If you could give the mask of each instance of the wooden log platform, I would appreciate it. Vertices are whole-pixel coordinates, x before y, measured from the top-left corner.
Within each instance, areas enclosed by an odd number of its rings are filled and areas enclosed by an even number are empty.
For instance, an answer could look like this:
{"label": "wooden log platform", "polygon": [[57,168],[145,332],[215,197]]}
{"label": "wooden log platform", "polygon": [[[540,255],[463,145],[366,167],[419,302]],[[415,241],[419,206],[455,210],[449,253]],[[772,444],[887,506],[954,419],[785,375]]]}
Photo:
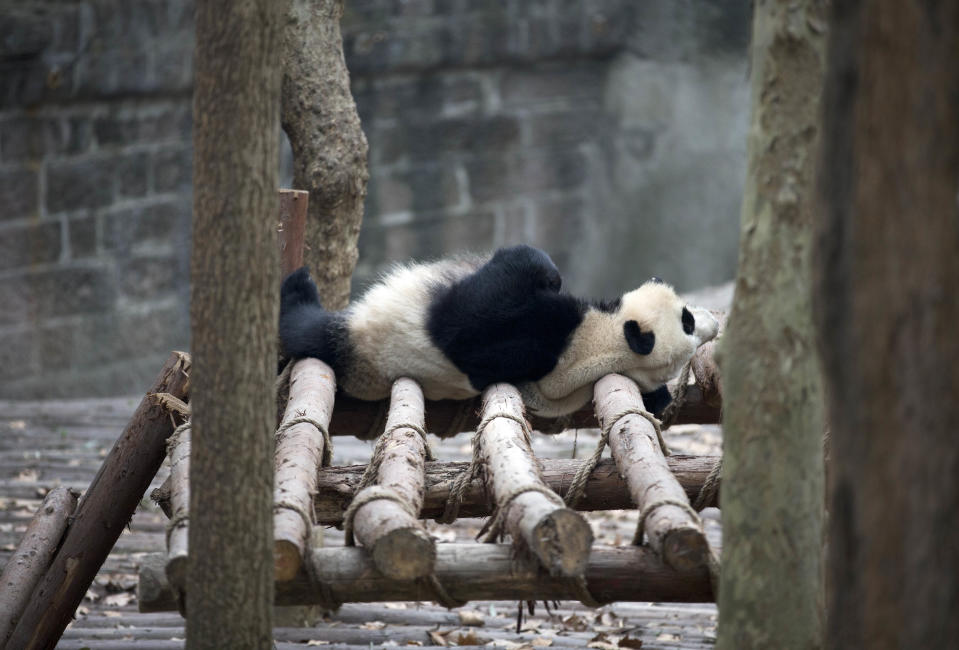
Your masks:
{"label": "wooden log platform", "polygon": [[[576,511],[569,508],[544,483],[526,431],[523,427],[524,409],[521,396],[515,386],[500,383],[490,386],[483,393],[483,416],[486,426],[480,431],[478,457],[484,467],[487,480],[505,530],[523,547],[529,549],[551,575],[571,577],[582,575],[590,552],[593,536],[589,525]],[[499,525],[494,519],[492,527]]]}
{"label": "wooden log platform", "polygon": [[[452,597],[459,600],[565,600],[579,598],[570,580],[562,576],[551,576],[533,563],[519,561],[509,544],[439,544],[434,574]],[[710,602],[714,600],[707,569],[702,568],[678,572],[665,566],[652,551],[643,547],[613,547],[595,546],[584,571],[589,591],[600,601]],[[324,597],[316,585],[323,582],[338,601],[357,603],[430,600],[433,596],[428,587],[416,581],[390,579],[376,570],[372,560],[361,548],[313,548],[314,581],[302,572],[294,580],[277,584],[276,605],[324,604]],[[148,556],[141,565],[139,573],[138,603],[141,612],[173,611],[176,606],[173,590],[166,579],[162,557]]]}
{"label": "wooden log platform", "polygon": [[190,500],[190,484],[189,477],[191,438],[191,429],[186,426],[175,431],[168,442],[168,454],[170,458],[170,487],[171,521],[169,525],[167,537],[167,554],[166,575],[175,589],[181,594],[186,588],[189,528],[188,519]]}
{"label": "wooden log platform", "polygon": [[612,455],[621,474],[625,477],[631,494],[641,513],[646,511],[645,527],[651,546],[670,567],[681,570],[707,566],[709,548],[699,518],[690,511],[688,498],[670,471],[652,422],[631,410],[644,410],[640,389],[633,381],[620,375],[610,374],[598,381],[595,386],[596,409],[600,419],[609,431],[609,443]]}
{"label": "wooden log platform", "polygon": [[293,365],[290,376],[289,398],[276,438],[274,496],[274,558],[275,576],[279,581],[291,579],[298,572],[310,535],[309,513],[312,507],[311,497],[315,489],[317,471],[321,466],[324,455],[333,453],[326,446],[320,429],[329,426],[336,386],[334,372],[324,363],[316,359],[301,359]]}
{"label": "wooden log platform", "polygon": [[[317,479],[317,492],[314,498],[315,518],[318,525],[340,525],[343,521],[343,514],[352,499],[365,468],[362,464],[322,468]],[[635,508],[625,481],[620,475],[613,459],[602,459],[587,480],[585,494],[575,506],[578,511],[614,510]],[[470,463],[434,461],[426,463],[426,488],[421,514],[422,518],[437,518],[442,515],[449,499],[452,480],[467,468]],[[690,499],[696,499],[705,479],[720,457],[673,455],[666,459],[667,465]],[[539,458],[543,482],[560,497],[565,497],[573,476],[585,460]],[[482,478],[474,478],[464,495],[460,508],[460,517],[485,517],[491,514],[490,501]],[[706,503],[705,507],[716,507],[718,502],[714,495],[714,499]]]}
{"label": "wooden log platform", "polygon": [[[392,387],[391,406],[385,432],[376,447],[382,456],[373,483],[367,490],[382,488],[403,501],[407,507],[390,498],[374,498],[356,508],[352,524],[356,540],[368,550],[377,569],[386,576],[397,579],[414,579],[432,574],[436,554],[434,540],[419,522],[418,515],[423,503],[425,474],[424,467],[427,451],[425,438],[410,426],[422,429],[424,422],[424,400],[420,386],[410,379],[399,378]],[[369,496],[375,492],[364,492]]]}

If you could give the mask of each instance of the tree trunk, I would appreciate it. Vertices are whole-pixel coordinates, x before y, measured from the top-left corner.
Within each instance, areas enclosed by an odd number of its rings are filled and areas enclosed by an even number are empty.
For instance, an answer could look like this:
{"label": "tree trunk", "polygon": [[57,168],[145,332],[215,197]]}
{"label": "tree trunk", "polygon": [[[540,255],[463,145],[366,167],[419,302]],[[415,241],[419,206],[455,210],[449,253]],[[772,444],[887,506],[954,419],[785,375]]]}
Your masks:
{"label": "tree trunk", "polygon": [[194,218],[191,279],[191,309],[193,361],[191,488],[187,591],[187,644],[189,648],[272,647],[273,560],[272,527],[273,438],[279,274],[276,231],[281,29],[284,4],[267,0],[201,0],[197,3],[194,114]]}
{"label": "tree trunk", "polygon": [[823,472],[822,446],[823,428],[822,388],[814,345],[810,298],[810,254],[814,197],[813,187],[824,58],[825,30],[821,0],[770,0],[755,4],[751,58],[752,120],[748,145],[749,164],[744,195],[739,265],[734,300],[727,330],[720,345],[724,409],[723,541],[718,648],[732,650],[775,647],[820,648],[822,643],[821,549]]}
{"label": "tree trunk", "polygon": [[955,438],[959,415],[959,255],[959,71],[959,1],[888,0],[837,4],[833,17],[826,96],[821,197],[824,203],[817,229],[816,317],[826,382],[831,430],[830,521],[828,561],[828,639],[836,648],[954,648],[959,636],[959,449]]}
{"label": "tree trunk", "polygon": [[282,123],[291,143],[294,165],[294,187],[310,191],[306,240],[308,248],[305,256],[326,309],[343,309],[349,300],[350,280],[357,258],[357,242],[367,187],[367,145],[352,96],[343,53],[339,22],[343,12],[343,0],[291,0],[284,30],[282,105]]}

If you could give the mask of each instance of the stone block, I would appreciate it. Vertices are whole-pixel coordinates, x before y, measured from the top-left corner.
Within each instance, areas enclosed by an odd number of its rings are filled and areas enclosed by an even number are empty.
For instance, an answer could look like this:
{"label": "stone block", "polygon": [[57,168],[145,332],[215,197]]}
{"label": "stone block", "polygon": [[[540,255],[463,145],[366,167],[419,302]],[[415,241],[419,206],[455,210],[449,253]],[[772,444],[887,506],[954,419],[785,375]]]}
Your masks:
{"label": "stone block", "polygon": [[117,157],[117,196],[125,198],[146,196],[148,189],[148,176],[150,160],[150,155],[145,152],[133,152]]}
{"label": "stone block", "polygon": [[154,184],[154,192],[165,192],[189,190],[192,186],[192,147],[177,147],[159,151],[154,154],[153,162]]}
{"label": "stone block", "polygon": [[531,195],[545,190],[572,189],[582,185],[587,178],[587,162],[585,156],[576,149],[558,149],[554,151],[525,154],[505,158],[493,156],[478,157],[466,163],[470,193],[475,203],[481,204],[492,200],[512,198],[519,195]]}
{"label": "stone block", "polygon": [[67,225],[71,259],[81,259],[93,257],[97,254],[97,233],[96,216],[87,216],[69,219]]}
{"label": "stone block", "polygon": [[118,258],[122,258],[130,254],[133,247],[145,248],[166,244],[174,240],[176,231],[181,228],[188,228],[189,203],[173,199],[155,203],[150,203],[101,214],[102,228],[102,237],[101,244],[104,251],[113,254]]}
{"label": "stone block", "polygon": [[120,290],[125,297],[135,300],[155,299],[172,293],[176,290],[177,270],[177,259],[172,256],[136,256],[122,261],[118,264],[117,271]]}
{"label": "stone block", "polygon": [[[27,331],[15,332],[0,334],[0,380],[11,380],[29,376],[37,371],[37,337],[35,332],[29,330]],[[0,394],[5,393],[0,387]]]}
{"label": "stone block", "polygon": [[127,107],[122,105],[114,108],[107,114],[98,117],[94,123],[94,129],[99,147],[120,146],[144,143],[152,144],[165,141],[189,141],[191,130],[191,112],[188,102],[171,104],[165,102],[159,105]]}
{"label": "stone block", "polygon": [[516,109],[555,110],[559,108],[575,108],[579,110],[596,110],[602,108],[607,62],[586,60],[570,62],[545,62],[529,67],[508,69],[504,75],[501,84],[502,101],[504,109]]}
{"label": "stone block", "polygon": [[4,270],[50,263],[58,260],[61,252],[61,225],[59,221],[34,221],[21,226],[9,227],[0,230],[0,270]]}
{"label": "stone block", "polygon": [[529,135],[527,144],[530,149],[547,149],[576,147],[586,142],[602,142],[614,128],[611,117],[599,110],[583,110],[571,109],[553,113],[539,113],[531,115],[527,118]]}
{"label": "stone block", "polygon": [[52,214],[62,211],[101,207],[112,203],[114,199],[114,175],[116,167],[116,158],[97,156],[50,163],[47,169],[47,181],[46,202],[47,212]]}
{"label": "stone block", "polygon": [[67,266],[48,270],[31,272],[6,277],[0,284],[0,303],[5,306],[0,312],[0,325],[21,323],[62,316],[103,313],[113,308],[117,296],[116,283],[111,270],[104,266]]}
{"label": "stone block", "polygon": [[0,170],[0,194],[3,198],[4,205],[0,213],[0,220],[7,219],[15,219],[38,215],[39,209],[38,172],[33,168],[26,166],[2,166]]}

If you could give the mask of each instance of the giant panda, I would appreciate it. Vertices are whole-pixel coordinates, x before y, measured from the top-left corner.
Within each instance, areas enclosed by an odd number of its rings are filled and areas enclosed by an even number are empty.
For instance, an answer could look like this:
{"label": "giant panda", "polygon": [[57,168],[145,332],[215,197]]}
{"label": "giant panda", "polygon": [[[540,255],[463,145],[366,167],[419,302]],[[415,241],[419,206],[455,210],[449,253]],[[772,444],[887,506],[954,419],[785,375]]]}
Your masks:
{"label": "giant panda", "polygon": [[291,358],[315,357],[332,366],[342,391],[364,401],[388,398],[394,379],[408,377],[418,381],[427,399],[467,399],[495,382],[516,384],[530,412],[551,418],[573,412],[589,402],[592,384],[606,374],[618,371],[639,383],[647,409],[657,413],[670,402],[665,383],[679,372],[698,346],[716,335],[719,323],[705,310],[688,308],[670,287],[656,278],[611,302],[590,302],[561,292],[561,275],[547,253],[527,245],[502,248],[490,256],[456,256],[433,262],[397,266],[346,309],[337,313],[324,310],[306,266],[292,273],[283,282],[281,293],[280,337],[285,354]]}

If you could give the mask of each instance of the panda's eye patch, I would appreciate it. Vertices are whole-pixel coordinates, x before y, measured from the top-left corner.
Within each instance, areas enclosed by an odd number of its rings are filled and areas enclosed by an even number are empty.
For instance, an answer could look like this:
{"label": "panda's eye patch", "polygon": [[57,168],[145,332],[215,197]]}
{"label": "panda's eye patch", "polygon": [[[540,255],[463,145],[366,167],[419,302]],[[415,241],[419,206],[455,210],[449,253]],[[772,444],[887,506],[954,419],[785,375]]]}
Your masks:
{"label": "panda's eye patch", "polygon": [[692,335],[695,329],[695,318],[688,309],[689,308],[684,307],[682,311],[682,326],[685,333],[689,335]]}

